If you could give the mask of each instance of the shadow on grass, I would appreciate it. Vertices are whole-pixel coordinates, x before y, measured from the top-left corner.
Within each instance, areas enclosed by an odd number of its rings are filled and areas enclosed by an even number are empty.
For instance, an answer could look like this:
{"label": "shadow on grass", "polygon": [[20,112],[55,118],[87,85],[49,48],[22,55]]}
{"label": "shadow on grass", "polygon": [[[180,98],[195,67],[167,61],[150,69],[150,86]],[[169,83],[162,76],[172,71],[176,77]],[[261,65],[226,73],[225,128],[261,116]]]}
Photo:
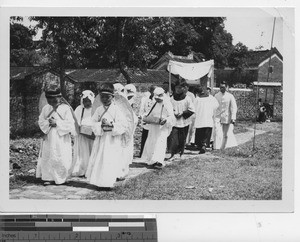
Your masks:
{"label": "shadow on grass", "polygon": [[21,188],[26,185],[33,185],[31,184],[38,185],[42,185],[43,183],[43,181],[39,178],[34,177],[36,176],[28,175],[15,175],[14,177],[10,178],[10,189],[16,189]]}
{"label": "shadow on grass", "polygon": [[79,188],[83,188],[95,191],[110,191],[110,189],[103,187],[99,187],[88,183],[83,181],[67,181],[65,185],[67,186]]}
{"label": "shadow on grass", "polygon": [[[34,177],[36,176],[26,175],[18,175],[10,179],[11,180],[10,189],[17,189],[21,188],[25,186],[32,185],[42,186],[44,185],[44,181],[39,178]],[[72,181],[68,181],[62,185],[67,186],[79,188],[85,188],[90,190],[99,191],[109,191],[109,189],[95,186],[90,184],[85,181],[74,181],[70,180]]]}

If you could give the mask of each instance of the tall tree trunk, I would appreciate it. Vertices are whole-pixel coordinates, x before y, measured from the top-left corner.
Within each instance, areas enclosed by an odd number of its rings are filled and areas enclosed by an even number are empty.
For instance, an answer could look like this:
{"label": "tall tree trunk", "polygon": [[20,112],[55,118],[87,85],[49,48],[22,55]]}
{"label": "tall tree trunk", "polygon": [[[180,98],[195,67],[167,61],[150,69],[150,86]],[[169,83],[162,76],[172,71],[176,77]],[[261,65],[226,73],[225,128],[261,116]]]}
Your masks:
{"label": "tall tree trunk", "polygon": [[122,33],[123,29],[122,24],[125,19],[123,18],[118,17],[117,20],[116,30],[117,46],[117,58],[118,66],[121,72],[125,78],[127,82],[127,84],[129,84],[131,83],[131,79],[129,75],[125,69],[124,68],[123,63],[121,59],[122,41]]}
{"label": "tall tree trunk", "polygon": [[65,70],[64,53],[64,46],[62,42],[60,41],[58,41],[58,52],[59,62],[58,60],[59,67],[58,65],[59,72],[60,84],[61,92],[64,98],[68,101],[69,101],[66,94],[65,79]]}

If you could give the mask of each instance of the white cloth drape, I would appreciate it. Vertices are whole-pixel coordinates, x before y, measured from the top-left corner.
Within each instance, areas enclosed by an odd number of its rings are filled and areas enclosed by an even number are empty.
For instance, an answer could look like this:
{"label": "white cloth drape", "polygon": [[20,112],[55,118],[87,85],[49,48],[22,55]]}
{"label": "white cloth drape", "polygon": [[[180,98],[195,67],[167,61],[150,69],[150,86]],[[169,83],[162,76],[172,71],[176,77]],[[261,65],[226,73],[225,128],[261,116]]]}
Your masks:
{"label": "white cloth drape", "polygon": [[201,78],[207,74],[210,78],[213,72],[214,61],[210,60],[205,62],[195,63],[184,63],[170,60],[167,68],[169,72],[173,73],[171,74],[179,75],[183,78],[187,80],[196,80]]}

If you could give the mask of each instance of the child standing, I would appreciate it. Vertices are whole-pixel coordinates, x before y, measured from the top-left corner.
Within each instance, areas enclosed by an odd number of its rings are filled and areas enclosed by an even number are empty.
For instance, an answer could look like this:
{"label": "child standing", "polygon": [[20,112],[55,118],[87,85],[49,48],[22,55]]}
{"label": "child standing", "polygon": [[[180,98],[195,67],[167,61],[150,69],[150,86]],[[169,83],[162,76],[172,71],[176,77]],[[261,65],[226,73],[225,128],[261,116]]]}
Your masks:
{"label": "child standing", "polygon": [[95,136],[92,132],[92,105],[95,97],[93,92],[89,90],[84,90],[81,95],[81,104],[76,108],[75,113],[76,118],[78,123],[80,127],[80,133],[75,136],[74,147],[73,163],[72,172],[72,176],[84,176],[86,172],[94,140]]}

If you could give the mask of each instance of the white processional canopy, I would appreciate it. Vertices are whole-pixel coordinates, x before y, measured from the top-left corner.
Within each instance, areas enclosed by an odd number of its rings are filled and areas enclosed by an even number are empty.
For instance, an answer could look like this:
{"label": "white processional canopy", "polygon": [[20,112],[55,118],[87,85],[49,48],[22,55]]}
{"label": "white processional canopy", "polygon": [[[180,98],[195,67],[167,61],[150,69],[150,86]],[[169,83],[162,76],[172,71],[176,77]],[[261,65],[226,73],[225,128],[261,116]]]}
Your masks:
{"label": "white processional canopy", "polygon": [[188,83],[194,83],[198,80],[206,75],[210,78],[213,74],[214,66],[214,60],[210,60],[205,62],[195,63],[184,63],[170,60],[167,69],[170,72],[175,75],[178,75],[187,80]]}

